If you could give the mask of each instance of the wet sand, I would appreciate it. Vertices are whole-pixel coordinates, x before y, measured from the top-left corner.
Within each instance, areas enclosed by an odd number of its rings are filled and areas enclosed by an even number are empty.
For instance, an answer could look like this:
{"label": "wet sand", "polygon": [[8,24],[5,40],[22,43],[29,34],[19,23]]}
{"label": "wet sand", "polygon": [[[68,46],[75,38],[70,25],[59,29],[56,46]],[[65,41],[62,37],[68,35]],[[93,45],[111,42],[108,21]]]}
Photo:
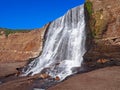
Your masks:
{"label": "wet sand", "polygon": [[77,75],[74,76],[65,81],[60,83],[61,84],[57,84],[57,85],[50,88],[47,90],[120,90],[120,66],[115,66],[111,67],[108,67],[100,69],[95,70],[90,72]]}
{"label": "wet sand", "polygon": [[[120,90],[120,66],[111,66],[113,67],[108,67],[104,68],[91,71],[86,73],[78,74],[68,78],[68,79],[60,83],[49,88],[48,90]],[[6,82],[5,82],[1,84],[0,85],[0,90],[33,90],[34,84],[35,86],[34,81],[38,78],[34,76],[32,77],[23,77],[19,78],[17,77],[15,78],[14,76],[12,80],[6,79]],[[42,83],[42,80],[41,82],[39,81],[38,83]]]}

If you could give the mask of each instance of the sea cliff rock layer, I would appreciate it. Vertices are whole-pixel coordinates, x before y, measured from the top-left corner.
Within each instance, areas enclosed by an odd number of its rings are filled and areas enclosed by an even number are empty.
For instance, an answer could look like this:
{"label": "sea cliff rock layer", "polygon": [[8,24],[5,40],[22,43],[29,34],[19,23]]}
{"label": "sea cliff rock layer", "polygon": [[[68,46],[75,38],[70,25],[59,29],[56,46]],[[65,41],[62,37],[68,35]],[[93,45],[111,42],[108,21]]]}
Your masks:
{"label": "sea cliff rock layer", "polygon": [[120,8],[119,3],[120,5],[120,0],[87,0],[86,3],[86,7],[85,7],[87,11],[86,15],[89,31],[89,35],[87,40],[91,41],[90,42],[87,46],[88,50],[84,57],[86,62],[90,65],[88,66],[94,66],[98,64],[98,63],[102,63],[106,62],[106,64],[109,64],[120,65]]}
{"label": "sea cliff rock layer", "polygon": [[4,30],[1,29],[0,32],[1,30],[0,41],[0,73],[1,71],[0,76],[4,76],[15,73],[16,72],[16,68],[18,68],[22,67],[27,63],[30,58],[33,58],[38,56],[42,50],[43,43],[44,39],[44,34],[46,29],[48,25],[46,25],[46,26],[40,29],[32,30],[28,32],[18,33],[9,34],[6,38],[4,31]]}

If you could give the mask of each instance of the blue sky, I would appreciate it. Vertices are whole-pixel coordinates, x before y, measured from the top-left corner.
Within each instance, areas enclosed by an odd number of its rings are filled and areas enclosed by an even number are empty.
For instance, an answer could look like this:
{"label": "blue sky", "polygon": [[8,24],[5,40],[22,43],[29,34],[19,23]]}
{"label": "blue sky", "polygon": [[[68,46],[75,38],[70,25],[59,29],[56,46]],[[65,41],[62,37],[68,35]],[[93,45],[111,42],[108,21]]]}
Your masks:
{"label": "blue sky", "polygon": [[43,26],[45,24],[63,15],[64,15],[65,12],[69,9],[84,3],[86,1],[84,0],[0,0],[0,27],[15,29],[26,29],[39,28]]}

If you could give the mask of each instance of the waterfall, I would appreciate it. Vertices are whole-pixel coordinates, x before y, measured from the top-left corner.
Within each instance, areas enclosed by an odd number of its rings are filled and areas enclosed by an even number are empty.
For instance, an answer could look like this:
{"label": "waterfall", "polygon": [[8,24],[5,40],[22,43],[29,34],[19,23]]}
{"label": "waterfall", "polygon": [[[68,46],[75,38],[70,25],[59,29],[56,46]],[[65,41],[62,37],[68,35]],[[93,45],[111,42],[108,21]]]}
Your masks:
{"label": "waterfall", "polygon": [[82,5],[77,7],[76,7],[70,10],[63,16],[57,19],[50,24],[46,35],[46,39],[43,50],[42,54],[31,62],[32,63],[28,64],[27,69],[24,69],[23,71],[25,76],[29,74],[33,75],[39,73],[45,69],[46,69],[45,73],[49,74],[50,76],[54,77],[58,76],[61,80],[65,79],[66,77],[73,74],[77,72],[72,70],[77,67],[81,67],[81,64],[83,60],[83,56],[86,51],[85,48],[85,42],[86,38],[85,31],[85,22],[84,9],[84,5]]}

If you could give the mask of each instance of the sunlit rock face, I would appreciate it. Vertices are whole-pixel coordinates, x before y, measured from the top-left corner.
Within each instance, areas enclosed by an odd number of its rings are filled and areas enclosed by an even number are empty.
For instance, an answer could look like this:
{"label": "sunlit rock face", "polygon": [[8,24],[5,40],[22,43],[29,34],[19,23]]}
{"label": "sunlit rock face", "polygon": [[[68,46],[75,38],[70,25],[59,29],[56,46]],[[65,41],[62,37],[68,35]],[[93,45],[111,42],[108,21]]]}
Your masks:
{"label": "sunlit rock face", "polygon": [[[97,65],[97,60],[101,59],[105,59],[109,60],[108,65],[110,64],[115,65],[120,65],[120,4],[120,0],[88,0],[87,1],[91,2],[92,6],[92,15],[90,15],[90,20],[88,20],[88,24],[91,28],[91,35],[94,37],[89,39],[93,41],[94,42],[87,46],[91,46],[89,45],[93,46],[88,48],[90,48],[85,55],[84,61],[91,63],[88,65],[93,66]],[[87,14],[86,16],[88,17],[89,15]],[[88,42],[88,39],[87,40]]]}
{"label": "sunlit rock face", "polygon": [[20,68],[26,65],[26,64],[30,58],[34,58],[38,56],[42,50],[43,43],[44,37],[44,35],[45,31],[49,24],[46,24],[43,28],[27,31],[26,30],[22,31],[22,29],[19,33],[18,31],[13,33],[10,33],[7,37],[5,34],[5,30],[4,28],[0,28],[0,70],[1,74],[0,72],[0,77],[7,76],[13,74],[17,72],[16,69],[16,68]]}
{"label": "sunlit rock face", "polygon": [[6,62],[4,63],[13,62],[22,61],[26,61],[30,58],[34,58],[37,57],[42,50],[43,40],[44,37],[43,36],[45,31],[47,27],[47,24],[46,26],[42,28],[29,31],[21,32],[22,33],[18,32],[20,33],[16,32],[18,33],[9,34],[8,37],[2,37],[6,35],[3,34],[2,36],[0,34],[0,64],[2,61],[2,63]]}
{"label": "sunlit rock face", "polygon": [[63,16],[52,22],[51,23],[49,26],[49,27],[45,36],[46,38],[42,54],[37,58],[32,61],[26,68],[24,68],[23,72],[25,76],[30,74],[35,75],[33,74],[41,73],[44,69],[45,73],[46,73],[53,77],[59,77],[61,81],[62,80],[66,78],[66,77],[73,74],[77,72],[78,71],[74,69],[80,67],[83,60],[83,56],[86,51],[85,48],[85,42],[86,38],[85,31],[85,27],[84,10],[84,5],[82,5],[77,7],[76,7],[70,10]]}

